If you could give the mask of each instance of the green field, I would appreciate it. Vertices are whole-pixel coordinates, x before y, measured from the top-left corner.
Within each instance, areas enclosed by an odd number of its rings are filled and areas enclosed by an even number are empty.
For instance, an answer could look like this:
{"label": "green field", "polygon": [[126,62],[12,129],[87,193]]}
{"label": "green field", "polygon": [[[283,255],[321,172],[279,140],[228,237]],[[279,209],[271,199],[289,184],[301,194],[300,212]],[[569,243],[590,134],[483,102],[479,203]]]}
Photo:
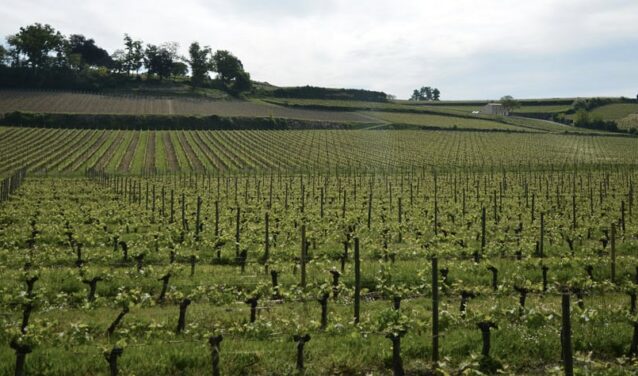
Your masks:
{"label": "green field", "polygon": [[593,110],[592,113],[601,117],[606,120],[619,120],[628,116],[634,114],[638,113],[638,104],[634,103],[618,103],[616,104],[612,104],[599,107]]}
{"label": "green field", "polygon": [[405,113],[383,112],[371,112],[370,115],[381,120],[394,124],[405,124],[422,126],[426,128],[433,127],[447,129],[461,129],[484,130],[506,130],[515,132],[532,131],[532,130],[488,120],[480,119],[463,118],[447,116],[424,114]]}
{"label": "green field", "polygon": [[[480,360],[481,336],[476,324],[490,320],[499,326],[492,331],[491,358],[508,374],[551,373],[560,366],[561,285],[574,289],[571,319],[577,370],[599,374],[620,374],[637,368],[626,357],[632,337],[628,292],[635,277],[638,224],[635,209],[616,230],[616,284],[611,283],[609,247],[600,245],[612,220],[621,213],[619,199],[628,193],[628,181],[638,178],[636,167],[572,170],[562,166],[539,171],[523,166],[506,171],[441,173],[435,177],[427,165],[402,174],[321,174],[257,174],[214,177],[204,175],[117,179],[30,178],[0,212],[0,266],[4,279],[0,296],[0,339],[6,343],[16,339],[34,350],[27,356],[27,371],[32,374],[105,374],[109,368],[102,355],[118,345],[124,350],[117,367],[125,374],[202,374],[211,370],[209,336],[221,334],[220,367],[224,374],[294,374],[295,334],[311,334],[305,349],[306,374],[390,374],[391,343],[385,336],[401,331],[404,369],[417,374],[431,368],[432,314],[431,256],[438,256],[439,268],[448,270],[447,279],[440,279],[440,370],[449,373],[486,371]],[[7,345],[0,348],[0,373],[11,373],[15,354]],[[361,286],[360,322],[353,323],[355,286]],[[26,335],[18,331],[26,304],[33,306]],[[183,329],[177,334],[179,305],[189,298]],[[535,242],[539,241],[541,212],[544,216],[544,253],[535,252]],[[354,238],[360,246],[360,283],[355,279]],[[328,294],[326,324],[323,328],[318,298]],[[125,306],[128,311],[109,337],[105,332]],[[265,213],[270,215],[269,254],[265,256]],[[481,246],[481,208],[486,208],[485,246]],[[300,265],[301,225],[309,242]],[[459,309],[461,294],[479,294],[467,302],[465,314]],[[342,272],[334,299],[331,270]],[[171,275],[163,302],[159,302],[163,276]],[[25,279],[37,276],[32,294],[25,293]],[[254,323],[250,318],[250,298],[258,298]],[[94,298],[89,298],[88,281],[98,277]],[[548,266],[548,281],[544,292],[540,266]],[[197,196],[202,198],[201,227],[197,226]],[[499,270],[496,291],[488,265]],[[278,286],[273,287],[269,271],[278,271]],[[519,303],[521,289],[528,291],[524,309]],[[399,311],[391,308],[398,297],[402,300]],[[175,192],[174,214],[171,214],[171,192]],[[237,207],[241,208],[239,226],[236,221]],[[180,209],[183,193],[186,210]]]}
{"label": "green field", "polygon": [[[527,117],[472,117],[457,107],[306,100],[218,102],[198,99],[141,97],[127,99],[83,93],[5,96],[0,109],[66,113],[71,107],[88,116],[85,126],[74,119],[73,130],[56,121],[44,127],[0,126],[0,178],[18,181],[14,173],[25,167],[28,178],[4,201],[5,183],[0,185],[0,345],[0,374],[13,374],[18,348],[26,349],[26,374],[109,375],[107,358],[115,348],[122,351],[116,363],[121,375],[210,375],[215,352],[221,375],[392,375],[393,343],[390,338],[400,337],[400,358],[406,375],[561,374],[561,331],[568,316],[577,374],[620,375],[638,373],[636,358],[629,357],[638,320],[630,298],[638,292],[638,212],[635,189],[638,178],[638,138],[581,129]],[[132,130],[99,123],[98,118],[116,122],[129,114],[159,122],[168,115],[219,114],[238,127],[253,117],[269,117],[268,110],[299,123],[296,129],[217,130],[150,126]],[[305,371],[296,370],[298,334],[311,336],[304,348]],[[482,355],[484,340],[480,327],[492,322],[490,355]],[[307,130],[313,120],[341,126]],[[563,314],[562,298],[571,297],[570,315]],[[217,353],[209,341],[219,335],[224,336]],[[434,337],[439,341],[439,361],[434,363]],[[537,105],[547,111],[557,110],[555,105]],[[116,112],[120,117],[97,116]]]}

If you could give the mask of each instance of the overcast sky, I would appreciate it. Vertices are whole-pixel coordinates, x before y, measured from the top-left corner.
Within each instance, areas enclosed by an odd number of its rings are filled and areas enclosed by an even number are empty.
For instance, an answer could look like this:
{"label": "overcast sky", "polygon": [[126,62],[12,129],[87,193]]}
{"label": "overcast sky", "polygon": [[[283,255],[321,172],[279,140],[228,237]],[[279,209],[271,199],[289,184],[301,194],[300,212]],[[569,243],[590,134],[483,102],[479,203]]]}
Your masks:
{"label": "overcast sky", "polygon": [[488,99],[510,94],[518,98],[612,95],[635,96],[638,91],[638,0],[447,0],[176,0],[4,0],[0,12],[0,35],[14,34],[21,27],[35,22],[48,23],[65,34],[79,33],[95,39],[98,45],[112,52],[121,47],[124,32],[147,43],[178,42],[184,55],[192,40],[216,49],[227,49],[238,55],[254,79],[282,86],[303,85],[362,88],[380,90],[406,99],[414,88],[427,85],[440,88],[443,99]]}

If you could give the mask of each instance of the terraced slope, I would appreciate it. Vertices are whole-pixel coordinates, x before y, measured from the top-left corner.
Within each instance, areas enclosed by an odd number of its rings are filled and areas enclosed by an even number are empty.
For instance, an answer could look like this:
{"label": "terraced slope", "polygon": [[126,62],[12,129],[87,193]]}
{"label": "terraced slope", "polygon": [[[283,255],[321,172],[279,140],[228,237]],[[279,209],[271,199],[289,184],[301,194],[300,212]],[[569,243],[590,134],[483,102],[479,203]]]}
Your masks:
{"label": "terraced slope", "polygon": [[113,96],[88,93],[0,90],[0,114],[14,111],[52,113],[155,115],[216,115],[230,117],[275,117],[308,120],[343,122],[363,122],[370,121],[352,112],[330,111],[322,111],[288,108],[271,104],[259,103],[247,101],[218,101],[190,98],[175,98],[169,99],[144,96]]}

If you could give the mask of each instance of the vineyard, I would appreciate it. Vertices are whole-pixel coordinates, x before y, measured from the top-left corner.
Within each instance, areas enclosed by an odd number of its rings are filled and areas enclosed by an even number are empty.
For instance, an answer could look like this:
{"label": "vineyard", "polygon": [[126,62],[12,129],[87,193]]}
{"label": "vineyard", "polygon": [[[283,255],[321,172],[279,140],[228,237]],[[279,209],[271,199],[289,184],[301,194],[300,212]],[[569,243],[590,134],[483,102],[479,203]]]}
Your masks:
{"label": "vineyard", "polygon": [[638,139],[606,133],[566,134],[560,124],[531,119],[467,118],[462,108],[391,103],[352,108],[357,102],[296,100],[218,102],[181,98],[119,97],[77,93],[0,96],[0,112],[23,111],[128,115],[210,115],[290,118],[347,123],[342,129],[222,130],[156,127],[123,129],[91,124],[84,126],[0,126],[0,290],[0,374],[32,375],[186,375],[391,374],[395,375],[466,374],[625,374],[638,372],[638,316],[635,308],[638,291],[638,220],[635,185],[638,174]]}
{"label": "vineyard", "polygon": [[25,165],[30,172],[71,175],[82,175],[86,169],[96,169],[118,174],[165,173],[196,173],[223,174],[252,171],[294,171],[298,172],[348,170],[404,170],[417,166],[430,166],[445,169],[460,169],[483,170],[491,168],[510,168],[520,166],[635,165],[638,160],[638,141],[634,138],[539,134],[523,134],[472,132],[366,130],[252,131],[116,131],[92,129],[51,129],[0,127],[0,178]]}
{"label": "vineyard", "polygon": [[218,101],[185,97],[167,98],[139,95],[103,95],[92,93],[0,90],[0,114],[15,111],[49,113],[98,114],[167,115],[216,115],[234,117],[279,117],[306,120],[318,120],[352,122],[369,122],[369,119],[359,116],[355,113],[303,110],[305,109],[292,109],[279,106],[245,101]]}
{"label": "vineyard", "polygon": [[93,172],[83,178],[29,178],[3,206],[0,215],[1,270],[4,277],[0,304],[2,328],[0,356],[3,374],[11,373],[21,353],[28,374],[106,374],[114,367],[123,374],[202,374],[214,369],[223,374],[290,374],[302,366],[307,374],[345,373],[351,374],[403,372],[414,375],[432,368],[435,354],[440,372],[562,373],[564,313],[565,288],[572,292],[570,349],[574,350],[573,367],[585,373],[622,374],[638,367],[629,355],[636,354],[636,299],[638,230],[634,186],[638,174],[634,166],[602,168],[578,164],[575,168],[522,165],[475,172],[460,170],[440,173],[423,163],[396,173],[358,170],[296,174],[267,171],[237,175],[170,175],[139,178]]}

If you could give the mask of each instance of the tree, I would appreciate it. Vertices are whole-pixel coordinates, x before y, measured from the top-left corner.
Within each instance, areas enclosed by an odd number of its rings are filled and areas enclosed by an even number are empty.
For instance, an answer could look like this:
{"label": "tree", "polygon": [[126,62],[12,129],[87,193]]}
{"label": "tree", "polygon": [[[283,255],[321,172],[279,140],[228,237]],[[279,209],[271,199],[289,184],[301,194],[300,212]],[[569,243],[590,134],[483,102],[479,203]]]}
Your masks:
{"label": "tree", "polygon": [[8,58],[8,53],[5,47],[1,45],[0,46],[0,66],[4,66]]}
{"label": "tree", "polygon": [[113,65],[113,60],[106,50],[98,47],[93,39],[87,39],[84,35],[74,34],[69,36],[67,50],[68,48],[68,55],[77,55],[80,61],[80,65],[85,65],[93,67],[104,67],[111,68]]}
{"label": "tree", "polygon": [[505,95],[507,96],[503,96],[500,100],[500,103],[506,108],[508,112],[510,112],[514,109],[521,107],[521,103],[510,95]]}
{"label": "tree", "polygon": [[252,88],[252,82],[250,76],[250,74],[242,69],[236,76],[232,85],[231,90],[236,93],[240,93],[248,91]]}
{"label": "tree", "polygon": [[438,88],[434,88],[432,92],[432,96],[434,101],[439,101],[440,99],[440,90]]}
{"label": "tree", "polygon": [[123,49],[116,49],[111,56],[111,58],[113,62],[112,69],[117,73],[122,73],[126,71],[125,64],[126,66],[126,55]]}
{"label": "tree", "polygon": [[16,60],[14,65],[20,65],[20,60],[22,56],[26,57],[26,62],[33,70],[53,65],[55,61],[50,54],[55,51],[59,60],[63,54],[63,50],[65,45],[65,40],[62,35],[48,24],[44,25],[38,23],[25,27],[21,27],[18,33],[7,38],[8,44],[13,48]]}
{"label": "tree", "polygon": [[420,90],[420,96],[422,100],[428,100],[428,101],[432,100],[432,88],[428,86],[426,87],[422,87]]}
{"label": "tree", "polygon": [[143,66],[144,52],[142,46],[142,41],[138,40],[133,40],[127,33],[124,36],[125,47],[124,70],[130,75],[131,71],[135,71],[139,76],[139,69]]}
{"label": "tree", "polygon": [[171,75],[171,73],[173,66],[173,58],[174,54],[170,51],[167,48],[149,44],[145,51],[144,63],[148,71],[148,75],[157,74],[160,80]]}
{"label": "tree", "polygon": [[249,74],[244,70],[243,65],[238,58],[228,51],[224,50],[217,50],[213,56],[212,60],[213,70],[218,73],[218,78],[228,90],[238,94],[239,93],[250,90],[252,86]]}
{"label": "tree", "polygon": [[202,48],[197,42],[193,42],[189,48],[189,55],[190,59],[186,61],[189,63],[191,70],[191,82],[193,86],[201,86],[208,73],[211,69],[211,63],[209,59],[211,52],[210,47],[206,46]]}
{"label": "tree", "polygon": [[584,128],[588,128],[591,122],[591,120],[589,112],[583,109],[579,109],[576,114],[574,122],[574,126]]}
{"label": "tree", "polygon": [[171,76],[176,77],[186,76],[188,73],[188,65],[180,61],[174,61],[171,67]]}
{"label": "tree", "polygon": [[428,86],[424,86],[419,89],[414,90],[410,100],[415,101],[423,100],[432,101],[432,100],[436,101],[440,100],[440,93],[439,89]]}
{"label": "tree", "polygon": [[240,60],[227,50],[219,50],[214,53],[212,60],[213,62],[213,70],[218,73],[218,78],[223,82],[226,87],[229,87],[234,79],[243,72],[243,66]]}

